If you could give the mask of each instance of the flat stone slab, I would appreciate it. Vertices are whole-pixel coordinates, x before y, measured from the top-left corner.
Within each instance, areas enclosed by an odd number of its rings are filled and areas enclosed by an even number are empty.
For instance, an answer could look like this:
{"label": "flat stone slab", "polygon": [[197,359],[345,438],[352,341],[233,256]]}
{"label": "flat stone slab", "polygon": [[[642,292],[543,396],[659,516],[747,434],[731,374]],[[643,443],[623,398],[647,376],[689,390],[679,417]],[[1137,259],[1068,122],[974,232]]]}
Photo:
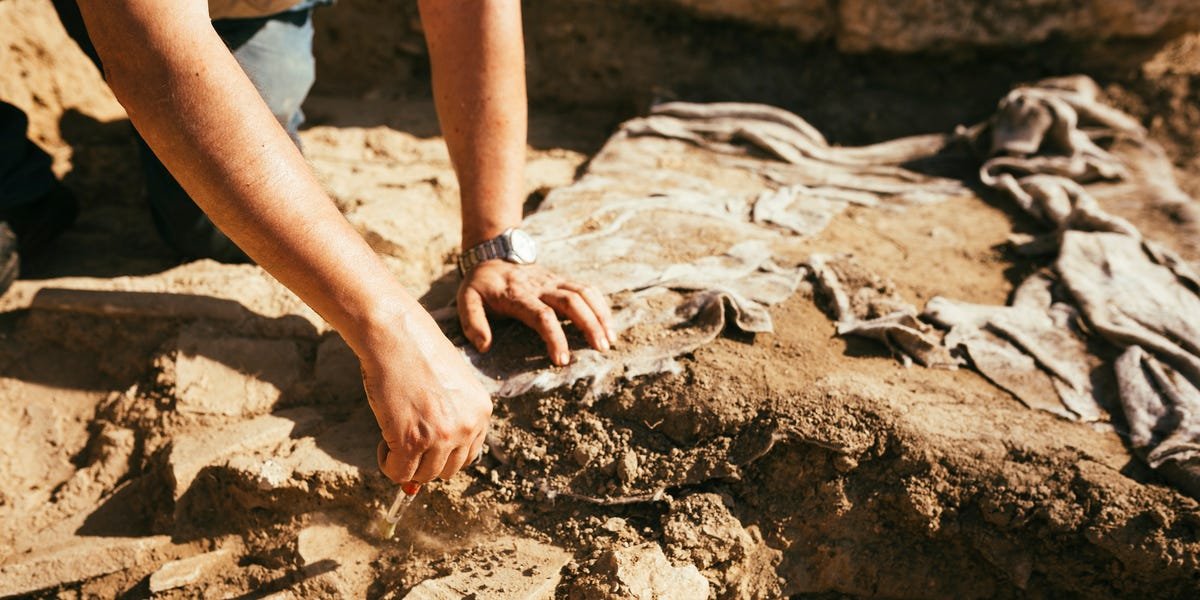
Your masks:
{"label": "flat stone slab", "polygon": [[286,339],[268,339],[237,337],[213,337],[194,328],[185,328],[179,335],[174,363],[176,410],[182,413],[235,416],[259,415],[269,412],[280,399],[283,393],[301,378],[304,362],[296,342]]}
{"label": "flat stone slab", "polygon": [[219,549],[214,551],[169,562],[165,564],[150,576],[149,582],[150,592],[156,593],[193,584],[206,578],[223,566],[232,565],[232,552],[227,549]]}
{"label": "flat stone slab", "polygon": [[694,565],[676,567],[670,563],[658,544],[650,543],[608,552],[597,561],[598,570],[620,586],[622,592],[640,600],[706,600],[710,594],[709,583]]}
{"label": "flat stone slab", "polygon": [[158,560],[161,553],[172,545],[169,536],[130,538],[78,537],[53,547],[27,554],[8,557],[0,566],[0,597],[29,593],[53,587],[87,580]]}
{"label": "flat stone slab", "polygon": [[515,555],[506,557],[504,563],[488,570],[473,570],[469,572],[458,572],[442,578],[427,580],[416,586],[405,596],[405,600],[447,600],[471,597],[505,600],[549,600],[555,598],[555,591],[561,580],[561,570],[570,561],[570,554],[564,549],[530,540],[518,540]]}
{"label": "flat stone slab", "polygon": [[220,427],[207,428],[183,434],[172,442],[167,461],[175,500],[179,500],[191,485],[196,476],[206,467],[219,464],[229,457],[286,441],[297,427],[318,420],[319,416],[314,410],[301,408],[270,414]]}

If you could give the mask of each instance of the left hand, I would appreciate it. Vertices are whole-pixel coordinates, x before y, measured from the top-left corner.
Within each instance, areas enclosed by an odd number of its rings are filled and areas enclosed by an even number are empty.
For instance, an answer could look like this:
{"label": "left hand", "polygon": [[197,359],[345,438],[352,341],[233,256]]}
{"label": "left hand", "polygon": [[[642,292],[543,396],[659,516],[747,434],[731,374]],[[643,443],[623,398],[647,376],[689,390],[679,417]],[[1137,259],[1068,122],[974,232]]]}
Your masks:
{"label": "left hand", "polygon": [[559,367],[570,363],[570,350],[559,318],[569,319],[584,335],[590,346],[600,351],[608,351],[615,338],[611,325],[611,312],[606,298],[593,288],[566,280],[538,265],[520,265],[497,259],[477,264],[464,278],[458,290],[457,301],[458,314],[465,335],[480,352],[488,352],[492,343],[492,332],[487,319],[487,312],[517,319],[536,331],[545,342],[551,361]]}

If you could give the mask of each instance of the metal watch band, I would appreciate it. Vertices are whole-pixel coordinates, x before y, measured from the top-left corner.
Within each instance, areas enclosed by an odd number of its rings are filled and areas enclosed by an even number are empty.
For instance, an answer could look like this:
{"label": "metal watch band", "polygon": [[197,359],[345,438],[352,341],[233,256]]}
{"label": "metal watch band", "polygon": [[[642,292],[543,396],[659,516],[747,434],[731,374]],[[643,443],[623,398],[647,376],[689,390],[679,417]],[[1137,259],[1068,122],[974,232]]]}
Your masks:
{"label": "metal watch band", "polygon": [[461,254],[458,261],[458,266],[460,274],[464,275],[477,265],[488,260],[499,258],[505,258],[510,253],[506,236],[502,235],[476,245]]}

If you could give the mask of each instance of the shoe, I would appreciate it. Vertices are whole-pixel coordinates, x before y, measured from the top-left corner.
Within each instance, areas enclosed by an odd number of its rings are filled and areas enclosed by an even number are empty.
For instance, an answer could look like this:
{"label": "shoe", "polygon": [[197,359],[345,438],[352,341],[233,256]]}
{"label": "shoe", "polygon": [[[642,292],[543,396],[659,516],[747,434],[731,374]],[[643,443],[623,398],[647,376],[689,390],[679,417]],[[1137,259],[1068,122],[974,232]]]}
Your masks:
{"label": "shoe", "polygon": [[30,203],[6,210],[0,211],[0,296],[7,291],[19,274],[22,255],[26,257],[34,256],[47,248],[52,241],[73,224],[78,212],[78,203],[73,194],[62,185],[56,185],[49,193]]}

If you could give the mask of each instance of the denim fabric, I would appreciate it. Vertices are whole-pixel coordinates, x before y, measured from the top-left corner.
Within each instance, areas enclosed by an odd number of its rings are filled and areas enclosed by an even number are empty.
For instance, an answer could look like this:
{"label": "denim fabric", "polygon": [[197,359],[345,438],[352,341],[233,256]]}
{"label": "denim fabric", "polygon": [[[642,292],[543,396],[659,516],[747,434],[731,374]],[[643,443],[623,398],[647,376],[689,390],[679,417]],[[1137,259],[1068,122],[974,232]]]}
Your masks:
{"label": "denim fabric", "polygon": [[[305,0],[292,10],[262,18],[216,20],[213,26],[262,96],[272,112],[298,145],[298,129],[304,120],[301,106],[313,83],[315,62],[312,52],[312,6],[330,4],[332,0]],[[215,227],[178,184],[142,139],[137,136],[148,202],[158,230],[168,244],[186,258],[211,258],[226,262],[244,262],[248,258]],[[26,117],[15,107],[0,103],[0,209],[36,199],[50,189],[54,182],[49,157],[26,138]],[[54,5],[66,30],[88,56],[101,67],[74,0],[55,0]]]}

